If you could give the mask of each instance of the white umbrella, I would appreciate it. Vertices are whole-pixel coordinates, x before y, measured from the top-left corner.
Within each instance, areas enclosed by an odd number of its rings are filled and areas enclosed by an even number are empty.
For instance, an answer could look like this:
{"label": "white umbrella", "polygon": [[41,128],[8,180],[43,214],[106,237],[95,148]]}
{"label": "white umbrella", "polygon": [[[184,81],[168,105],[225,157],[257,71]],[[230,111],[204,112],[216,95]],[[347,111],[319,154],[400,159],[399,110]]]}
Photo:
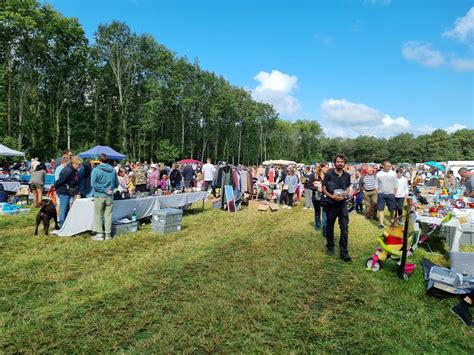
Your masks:
{"label": "white umbrella", "polygon": [[26,155],[22,152],[16,151],[5,146],[1,144],[0,145],[0,156],[6,156],[19,157],[23,157]]}

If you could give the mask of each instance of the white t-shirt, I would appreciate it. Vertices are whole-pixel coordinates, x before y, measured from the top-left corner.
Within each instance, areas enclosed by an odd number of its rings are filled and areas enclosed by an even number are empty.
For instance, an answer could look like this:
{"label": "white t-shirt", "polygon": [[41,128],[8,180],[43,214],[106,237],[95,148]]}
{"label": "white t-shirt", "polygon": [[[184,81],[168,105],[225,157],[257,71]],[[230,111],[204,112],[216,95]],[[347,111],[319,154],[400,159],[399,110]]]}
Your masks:
{"label": "white t-shirt", "polygon": [[407,196],[409,191],[408,190],[408,183],[406,178],[402,176],[398,180],[398,184],[397,191],[395,195],[395,197],[400,198]]}
{"label": "white t-shirt", "polygon": [[376,187],[378,191],[378,193],[387,194],[394,194],[394,188],[395,190],[398,186],[398,181],[397,174],[392,170],[391,169],[388,173],[382,170],[376,174]]}
{"label": "white t-shirt", "polygon": [[212,181],[214,178],[214,174],[216,170],[213,164],[207,163],[202,168],[202,172],[204,176],[204,180],[207,181]]}

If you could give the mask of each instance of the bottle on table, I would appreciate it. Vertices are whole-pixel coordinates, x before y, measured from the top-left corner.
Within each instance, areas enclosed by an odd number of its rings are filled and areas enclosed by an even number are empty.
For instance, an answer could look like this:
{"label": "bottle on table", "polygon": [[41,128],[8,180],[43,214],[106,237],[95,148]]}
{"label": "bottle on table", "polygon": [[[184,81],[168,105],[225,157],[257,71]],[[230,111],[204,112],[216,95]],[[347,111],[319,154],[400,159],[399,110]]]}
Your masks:
{"label": "bottle on table", "polygon": [[132,214],[132,222],[136,222],[137,218],[136,208],[134,208]]}

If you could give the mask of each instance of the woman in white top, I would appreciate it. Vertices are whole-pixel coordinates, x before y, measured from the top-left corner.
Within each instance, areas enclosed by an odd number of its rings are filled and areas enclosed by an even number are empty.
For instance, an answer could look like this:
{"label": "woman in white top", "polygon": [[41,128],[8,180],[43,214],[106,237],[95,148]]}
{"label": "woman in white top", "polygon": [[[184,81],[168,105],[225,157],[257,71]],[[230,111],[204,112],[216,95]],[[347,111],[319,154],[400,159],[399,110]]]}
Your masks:
{"label": "woman in white top", "polygon": [[397,213],[396,217],[402,216],[403,212],[403,208],[405,200],[408,196],[409,191],[408,187],[408,183],[407,179],[403,176],[403,169],[399,167],[396,171],[398,180],[398,184],[397,191],[395,195],[395,198],[397,202]]}

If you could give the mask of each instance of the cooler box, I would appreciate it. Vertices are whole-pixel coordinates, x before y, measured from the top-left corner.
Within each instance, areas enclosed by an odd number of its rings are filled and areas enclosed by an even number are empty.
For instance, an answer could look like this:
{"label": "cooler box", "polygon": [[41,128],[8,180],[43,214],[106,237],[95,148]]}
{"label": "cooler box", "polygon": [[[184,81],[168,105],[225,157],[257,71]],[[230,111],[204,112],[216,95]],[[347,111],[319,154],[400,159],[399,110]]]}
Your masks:
{"label": "cooler box", "polygon": [[138,221],[133,222],[117,224],[112,224],[112,235],[115,236],[127,234],[136,232],[139,228]]}
{"label": "cooler box", "polygon": [[182,220],[182,210],[178,209],[168,208],[162,209],[154,210],[152,214],[152,224],[162,226],[176,224],[181,224]]}
{"label": "cooler box", "polygon": [[152,216],[152,230],[161,234],[164,234],[179,231],[181,230],[182,218],[182,210],[178,209],[167,208],[153,211]]}

